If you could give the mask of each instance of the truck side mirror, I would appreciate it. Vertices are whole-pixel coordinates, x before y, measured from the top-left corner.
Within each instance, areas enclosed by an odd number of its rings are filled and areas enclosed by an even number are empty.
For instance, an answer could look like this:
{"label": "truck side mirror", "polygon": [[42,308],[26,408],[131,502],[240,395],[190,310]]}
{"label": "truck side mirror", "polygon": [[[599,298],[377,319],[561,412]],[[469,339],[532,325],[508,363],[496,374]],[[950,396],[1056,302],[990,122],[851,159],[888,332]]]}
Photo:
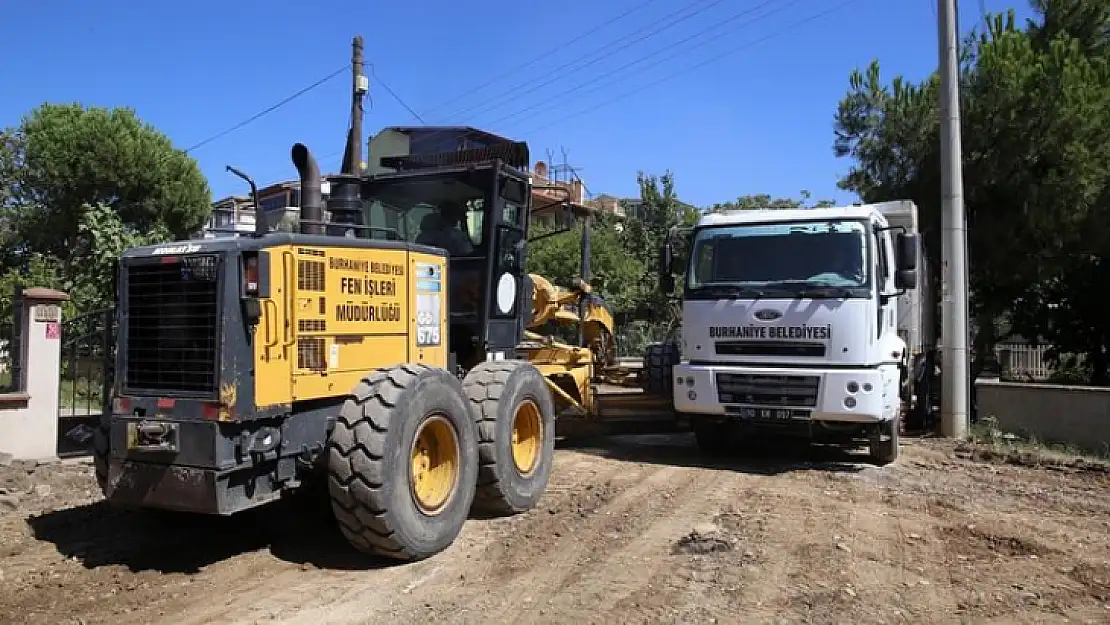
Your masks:
{"label": "truck side mirror", "polygon": [[916,269],[909,269],[905,270],[898,270],[895,274],[895,287],[900,290],[911,290],[916,288],[917,284],[917,273]]}
{"label": "truck side mirror", "polygon": [[918,234],[901,232],[897,235],[896,242],[896,247],[897,271],[916,270],[918,260],[920,253],[920,242]]}
{"label": "truck side mirror", "polygon": [[917,285],[917,266],[920,253],[920,242],[918,234],[902,232],[897,235],[896,242],[896,258],[895,287],[900,290],[906,290],[915,289]]}

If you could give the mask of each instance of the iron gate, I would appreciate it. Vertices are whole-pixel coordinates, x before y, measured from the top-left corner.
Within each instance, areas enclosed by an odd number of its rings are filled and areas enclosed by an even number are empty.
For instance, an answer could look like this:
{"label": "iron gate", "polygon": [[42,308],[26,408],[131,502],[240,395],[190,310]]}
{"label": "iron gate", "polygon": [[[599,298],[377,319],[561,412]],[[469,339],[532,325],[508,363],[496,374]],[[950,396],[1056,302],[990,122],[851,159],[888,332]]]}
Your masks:
{"label": "iron gate", "polygon": [[110,306],[79,314],[63,322],[62,331],[61,359],[59,375],[59,456],[90,453],[92,444],[92,434],[101,415],[110,411],[111,391],[113,385],[117,326],[114,307]]}

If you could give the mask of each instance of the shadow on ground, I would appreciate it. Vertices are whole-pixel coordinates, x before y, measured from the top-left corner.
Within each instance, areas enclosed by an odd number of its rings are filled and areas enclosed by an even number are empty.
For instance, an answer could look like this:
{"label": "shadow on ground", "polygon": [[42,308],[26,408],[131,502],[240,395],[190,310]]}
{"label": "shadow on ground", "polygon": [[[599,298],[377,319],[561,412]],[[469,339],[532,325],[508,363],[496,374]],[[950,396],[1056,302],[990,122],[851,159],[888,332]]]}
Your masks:
{"label": "shadow on ground", "polygon": [[800,471],[817,471],[854,473],[873,466],[865,453],[844,447],[816,444],[803,440],[768,437],[735,441],[727,453],[717,456],[710,455],[698,449],[692,434],[684,433],[616,435],[593,439],[563,441],[560,448],[622,461],[684,467],[718,469],[767,476]]}
{"label": "shadow on ground", "polygon": [[195,573],[209,565],[250,552],[265,551],[284,561],[320,568],[343,570],[365,570],[392,566],[394,562],[363,555],[352,548],[339,531],[326,498],[314,492],[306,493],[228,517],[118,508],[102,501],[67,509],[47,512],[27,519],[35,538],[52,543],[63,556],[78,559],[89,569],[107,566],[124,566],[134,572]]}

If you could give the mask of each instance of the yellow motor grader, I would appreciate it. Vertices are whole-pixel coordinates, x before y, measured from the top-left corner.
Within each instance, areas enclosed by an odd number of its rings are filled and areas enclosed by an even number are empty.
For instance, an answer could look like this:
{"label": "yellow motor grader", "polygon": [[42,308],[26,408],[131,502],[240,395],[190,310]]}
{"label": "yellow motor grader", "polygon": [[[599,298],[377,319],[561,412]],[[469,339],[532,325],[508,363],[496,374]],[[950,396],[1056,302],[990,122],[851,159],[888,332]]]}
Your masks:
{"label": "yellow motor grader", "polygon": [[[363,176],[350,171],[328,178],[326,216],[319,167],[306,145],[293,145],[292,160],[300,176],[297,231],[272,231],[260,215],[255,234],[145,246],[129,250],[120,258],[117,293],[118,339],[112,407],[101,419],[94,439],[96,475],[107,500],[125,505],[227,515],[270,502],[323,474],[334,513],[344,535],[359,550],[402,560],[422,559],[452,544],[472,508],[510,515],[533,508],[544,492],[552,466],[556,418],[587,420],[629,416],[644,408],[634,392],[616,393],[608,415],[597,388],[621,373],[617,364],[612,315],[589,286],[589,209],[562,203],[583,222],[583,279],[565,290],[525,270],[533,186],[525,143],[509,142],[491,147],[380,158],[392,171]],[[541,330],[553,324],[577,327],[577,341],[550,338]]]}

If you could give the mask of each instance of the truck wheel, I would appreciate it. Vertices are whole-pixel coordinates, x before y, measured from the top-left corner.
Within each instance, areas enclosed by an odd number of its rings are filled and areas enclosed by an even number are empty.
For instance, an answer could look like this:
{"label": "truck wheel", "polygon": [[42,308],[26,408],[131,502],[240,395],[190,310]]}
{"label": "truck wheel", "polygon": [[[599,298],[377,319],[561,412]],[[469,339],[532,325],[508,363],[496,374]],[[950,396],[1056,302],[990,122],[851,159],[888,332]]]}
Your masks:
{"label": "truck wheel", "polygon": [[692,418],[691,424],[698,447],[704,453],[715,456],[727,453],[731,449],[732,437],[732,426],[727,422],[718,422],[703,418]]}
{"label": "truck wheel", "polygon": [[482,512],[505,515],[520,513],[534,507],[546,489],[553,463],[555,422],[553,401],[543,376],[533,365],[524,361],[495,361],[481,363],[469,372],[462,382],[477,430],[479,467],[474,507]]}
{"label": "truck wheel", "polygon": [[446,371],[414,363],[379,369],[362,380],[344,404],[327,445],[328,487],[333,511],[343,534],[359,551],[401,560],[421,560],[446,549],[456,538],[466,520],[473,499],[477,467],[476,437],[460,382]]}
{"label": "truck wheel", "polygon": [[97,418],[96,427],[93,432],[92,445],[94,470],[96,481],[103,495],[107,496],[107,490],[110,456],[110,417],[103,414]]}
{"label": "truck wheel", "polygon": [[671,396],[673,392],[673,367],[678,361],[678,352],[677,345],[672,342],[663,342],[649,345],[644,356],[643,369],[645,384],[645,390],[653,394]]}
{"label": "truck wheel", "polygon": [[872,435],[869,449],[870,455],[877,465],[885,465],[895,462],[900,454],[899,431],[901,426],[900,411],[892,419],[880,424]]}

